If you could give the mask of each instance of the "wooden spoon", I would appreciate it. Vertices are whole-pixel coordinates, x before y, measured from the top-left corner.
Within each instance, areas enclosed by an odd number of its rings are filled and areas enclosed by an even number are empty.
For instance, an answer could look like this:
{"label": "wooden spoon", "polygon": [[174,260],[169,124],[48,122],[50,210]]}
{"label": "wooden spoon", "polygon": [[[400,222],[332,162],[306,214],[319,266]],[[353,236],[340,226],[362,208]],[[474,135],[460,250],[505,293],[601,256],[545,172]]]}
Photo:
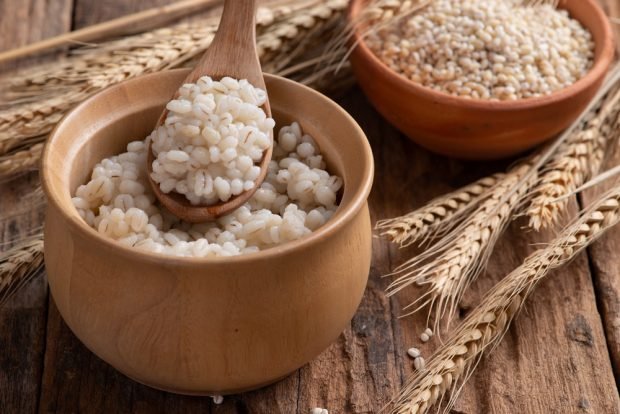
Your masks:
{"label": "wooden spoon", "polygon": [[[257,0],[226,0],[218,29],[212,42],[194,69],[186,78],[183,83],[194,83],[201,77],[207,75],[216,80],[227,76],[237,79],[247,79],[253,86],[266,90],[265,84],[256,47],[255,19],[257,6]],[[209,221],[233,211],[245,203],[256,191],[266,176],[267,168],[272,156],[272,146],[265,150],[259,165],[262,171],[255,180],[254,188],[232,197],[227,201],[209,205],[192,205],[184,195],[173,192],[166,194],[162,192],[158,184],[152,180],[151,175],[154,156],[149,143],[147,163],[148,177],[152,188],[158,200],[172,213],[183,220],[194,223]],[[268,100],[262,107],[268,117],[272,116]],[[168,111],[164,110],[158,121],[157,126],[163,125]],[[178,92],[171,98],[176,100]]]}

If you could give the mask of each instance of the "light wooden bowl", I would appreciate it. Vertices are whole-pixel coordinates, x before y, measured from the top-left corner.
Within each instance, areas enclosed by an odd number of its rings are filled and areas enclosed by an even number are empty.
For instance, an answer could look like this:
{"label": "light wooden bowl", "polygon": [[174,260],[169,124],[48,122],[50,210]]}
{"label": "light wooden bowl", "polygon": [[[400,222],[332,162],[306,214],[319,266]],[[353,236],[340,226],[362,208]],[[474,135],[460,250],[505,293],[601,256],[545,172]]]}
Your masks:
{"label": "light wooden bowl", "polygon": [[371,259],[371,228],[367,200],[373,178],[373,161],[370,147],[361,129],[345,111],[332,101],[315,91],[283,78],[265,75],[274,115],[278,125],[296,120],[318,142],[331,170],[343,177],[345,185],[339,209],[327,224],[306,238],[261,252],[236,258],[201,259],[168,257],[124,247],[102,236],[83,222],[71,202],[71,195],[89,176],[94,165],[103,158],[121,152],[129,141],[147,136],[166,102],[187,74],[184,69],[140,77],[109,88],[82,103],[59,124],[49,139],[43,156],[42,175],[48,202],[45,226],[45,260],[51,293],[62,316],[75,335],[94,353],[126,375],[152,387],[184,394],[225,394],[253,389],[276,381],[308,362],[333,342],[348,324],[360,302],[366,285]]}
{"label": "light wooden bowl", "polygon": [[[457,97],[430,89],[413,82],[392,70],[375,56],[360,37],[363,27],[353,37],[358,44],[351,56],[351,63],[359,84],[375,108],[391,123],[416,143],[434,152],[463,159],[490,159],[501,158],[520,153],[550,139],[569,126],[585,108],[601,85],[613,58],[614,52],[612,31],[607,17],[595,0],[560,0],[560,7],[565,9],[591,31],[596,45],[594,65],[587,75],[571,86],[544,97],[502,102],[485,100],[473,100]],[[352,0],[348,15],[350,21],[355,21],[368,0]]]}

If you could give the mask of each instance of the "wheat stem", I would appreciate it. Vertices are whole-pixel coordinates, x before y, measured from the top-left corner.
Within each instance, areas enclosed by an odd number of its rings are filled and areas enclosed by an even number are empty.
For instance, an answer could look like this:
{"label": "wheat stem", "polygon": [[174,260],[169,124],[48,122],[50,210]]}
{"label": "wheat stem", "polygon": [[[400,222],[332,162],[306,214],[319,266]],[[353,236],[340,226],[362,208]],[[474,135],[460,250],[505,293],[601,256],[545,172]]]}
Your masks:
{"label": "wheat stem", "polygon": [[[423,414],[436,404],[441,404],[446,400],[447,408],[451,407],[457,397],[463,383],[472,375],[477,363],[485,352],[498,344],[508,329],[514,317],[534,288],[551,270],[564,265],[595,240],[620,221],[620,188],[615,188],[601,197],[579,218],[546,247],[533,253],[517,268],[494,287],[447,341],[434,353],[424,371],[416,373],[407,382],[394,402],[391,413],[396,414]],[[457,390],[449,396],[451,389]]]}
{"label": "wheat stem", "polygon": [[485,198],[489,196],[489,190],[505,177],[505,173],[498,173],[491,176],[485,177],[455,191],[436,198],[430,201],[424,206],[406,215],[390,219],[381,220],[376,223],[376,228],[382,236],[386,237],[391,241],[404,247],[414,244],[422,245],[434,238],[443,236],[452,227],[457,224],[462,217],[476,207]]}
{"label": "wheat stem", "polygon": [[36,170],[40,160],[43,148],[43,143],[38,143],[25,150],[2,156],[0,156],[0,182],[17,174],[20,174],[27,171]]}
{"label": "wheat stem", "polygon": [[[428,287],[425,294],[405,308],[413,309],[412,313],[425,306],[430,305],[430,314],[435,316],[435,329],[446,310],[452,316],[455,307],[464,292],[485,266],[497,240],[519,207],[536,176],[530,176],[525,185],[519,185],[532,170],[536,158],[518,164],[486,191],[485,197],[478,206],[461,224],[446,234],[441,240],[419,255],[409,260],[397,268],[394,273],[398,277],[388,288],[388,295],[392,295],[413,283]],[[518,189],[506,200],[505,195],[518,185]]]}

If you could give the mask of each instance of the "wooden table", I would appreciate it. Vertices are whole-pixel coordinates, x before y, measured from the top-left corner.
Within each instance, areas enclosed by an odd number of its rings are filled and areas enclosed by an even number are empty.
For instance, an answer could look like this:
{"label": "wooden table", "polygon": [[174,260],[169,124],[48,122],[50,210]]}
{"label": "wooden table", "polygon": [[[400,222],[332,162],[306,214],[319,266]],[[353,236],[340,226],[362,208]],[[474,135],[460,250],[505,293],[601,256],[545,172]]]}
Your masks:
{"label": "wooden table", "polygon": [[[424,326],[424,315],[397,320],[401,308],[418,293],[412,289],[390,300],[383,294],[389,280],[381,278],[395,264],[401,263],[408,254],[377,238],[374,242],[374,257],[367,291],[357,314],[341,337],[313,361],[279,383],[255,392],[227,397],[222,405],[216,407],[209,398],[179,396],[150,389],[126,378],[88,351],[67,328],[50,298],[44,274],[0,309],[0,413],[12,414],[40,412],[81,413],[309,413],[314,406],[328,407],[331,413],[376,413],[396,392],[412,368],[405,350],[421,342],[416,338]],[[556,272],[537,289],[495,353],[483,360],[452,412],[457,413],[620,413],[617,384],[620,374],[620,229],[616,229],[568,266]],[[357,88],[340,101],[360,123],[370,139],[376,159],[376,179],[370,199],[373,220],[408,212],[432,197],[456,188],[478,177],[505,167],[506,163],[463,163],[433,155],[411,143],[378,116]],[[7,49],[171,0],[102,1],[76,0],[5,0],[0,2],[0,49]],[[516,221],[499,244],[486,271],[459,305],[460,316],[465,315],[487,289],[520,263],[533,248],[531,244],[548,240],[552,232],[539,235],[522,230],[523,222]],[[0,239],[5,240],[29,229],[43,218],[34,211],[0,226]],[[29,178],[0,186],[0,212],[17,207]],[[611,14],[619,15],[619,0],[600,0]],[[437,337],[420,348],[427,357],[438,344]],[[620,151],[616,151],[609,163],[620,162]],[[591,194],[579,202],[586,204]]]}

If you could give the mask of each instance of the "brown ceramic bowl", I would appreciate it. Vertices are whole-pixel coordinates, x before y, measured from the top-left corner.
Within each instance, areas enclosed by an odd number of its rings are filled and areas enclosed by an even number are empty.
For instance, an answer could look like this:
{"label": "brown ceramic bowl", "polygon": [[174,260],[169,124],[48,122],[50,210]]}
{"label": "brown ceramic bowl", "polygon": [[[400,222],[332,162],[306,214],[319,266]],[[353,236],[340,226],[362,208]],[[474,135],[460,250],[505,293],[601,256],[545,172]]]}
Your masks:
{"label": "brown ceramic bowl", "polygon": [[367,200],[373,177],[373,161],[370,147],[362,131],[353,119],[335,103],[317,92],[289,80],[266,74],[266,82],[275,119],[279,125],[297,120],[318,142],[331,170],[344,178],[344,189],[340,206],[331,220],[318,230],[305,238],[261,252],[235,258],[199,259],[164,256],[128,248],[103,237],[81,219],[71,202],[71,195],[89,176],[94,165],[103,158],[121,152],[129,141],[146,136],[150,132],[163,108],[187,74],[184,69],[144,76],[112,87],[85,101],[64,118],[52,134],[45,149],[42,167],[43,182],[48,201],[45,226],[45,261],[52,296],[67,325],[91,351],[129,377],[156,388],[187,394],[224,394],[252,389],[276,381],[311,360],[335,340],[348,324],[361,300],[367,280],[371,257],[371,228]]}
{"label": "brown ceramic bowl", "polygon": [[[560,0],[560,7],[565,9],[591,31],[596,45],[594,65],[586,76],[570,86],[544,97],[509,101],[474,100],[461,98],[427,88],[413,82],[390,69],[377,58],[360,38],[360,32],[355,34],[355,41],[360,43],[351,54],[351,63],[359,84],[375,108],[390,122],[416,143],[428,149],[445,155],[466,159],[489,159],[500,158],[520,153],[551,138],[569,126],[585,108],[601,85],[613,58],[614,52],[612,31],[607,18],[596,0]],[[368,0],[352,0],[349,10],[349,20],[354,22]]]}

